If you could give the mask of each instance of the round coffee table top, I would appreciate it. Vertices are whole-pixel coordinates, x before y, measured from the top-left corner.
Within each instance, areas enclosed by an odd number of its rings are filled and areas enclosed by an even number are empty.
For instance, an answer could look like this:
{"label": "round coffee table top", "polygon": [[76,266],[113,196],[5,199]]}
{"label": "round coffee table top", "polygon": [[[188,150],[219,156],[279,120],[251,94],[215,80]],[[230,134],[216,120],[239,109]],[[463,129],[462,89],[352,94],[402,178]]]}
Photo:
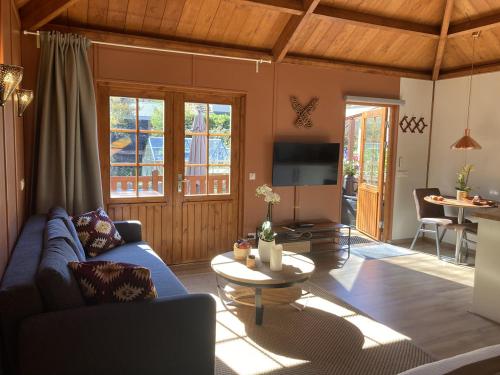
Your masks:
{"label": "round coffee table top", "polygon": [[211,263],[211,267],[216,274],[230,281],[241,285],[269,287],[276,287],[293,284],[306,281],[311,276],[315,269],[315,264],[311,259],[295,253],[284,251],[282,263],[283,267],[281,271],[271,271],[269,263],[261,262],[259,258],[257,249],[252,249],[250,253],[256,256],[256,268],[248,268],[246,265],[246,260],[235,260],[233,251],[228,252],[219,255],[212,259]]}

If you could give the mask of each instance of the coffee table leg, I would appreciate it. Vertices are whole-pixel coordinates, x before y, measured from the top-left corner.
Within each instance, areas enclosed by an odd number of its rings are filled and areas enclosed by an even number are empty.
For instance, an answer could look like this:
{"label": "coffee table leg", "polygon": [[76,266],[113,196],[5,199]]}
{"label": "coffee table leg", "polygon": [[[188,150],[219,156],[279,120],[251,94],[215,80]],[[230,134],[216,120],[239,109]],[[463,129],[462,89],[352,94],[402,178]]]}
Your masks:
{"label": "coffee table leg", "polygon": [[264,308],[262,304],[262,292],[261,288],[256,288],[255,291],[255,306],[256,312],[255,321],[256,325],[262,325]]}

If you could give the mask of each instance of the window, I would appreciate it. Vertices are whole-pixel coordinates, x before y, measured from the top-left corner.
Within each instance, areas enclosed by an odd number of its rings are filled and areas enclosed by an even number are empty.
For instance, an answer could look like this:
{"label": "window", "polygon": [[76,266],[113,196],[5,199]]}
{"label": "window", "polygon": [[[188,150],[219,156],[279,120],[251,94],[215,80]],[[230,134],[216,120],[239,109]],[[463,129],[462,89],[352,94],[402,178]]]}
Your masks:
{"label": "window", "polygon": [[231,114],[232,106],[225,104],[211,104],[186,102],[185,107],[184,125],[185,133],[184,143],[185,179],[185,195],[189,196],[210,195],[221,195],[230,194],[231,148]]}
{"label": "window", "polygon": [[110,114],[110,194],[112,198],[158,197],[164,195],[164,128],[165,104],[164,100],[156,99],[110,96],[109,100]]}

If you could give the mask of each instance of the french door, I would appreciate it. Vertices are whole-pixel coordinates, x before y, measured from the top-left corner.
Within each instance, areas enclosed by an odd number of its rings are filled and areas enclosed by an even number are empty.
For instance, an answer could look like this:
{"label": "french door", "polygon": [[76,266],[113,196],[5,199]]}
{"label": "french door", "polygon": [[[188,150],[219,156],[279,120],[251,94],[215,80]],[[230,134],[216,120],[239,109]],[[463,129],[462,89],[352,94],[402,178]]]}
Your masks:
{"label": "french door", "polygon": [[177,264],[211,259],[216,254],[230,250],[238,235],[240,215],[240,154],[242,145],[241,96],[193,93],[136,87],[125,84],[101,83],[98,90],[99,124],[99,138],[104,199],[110,217],[114,220],[139,220],[142,224],[143,237],[168,264]]}
{"label": "french door", "polygon": [[174,151],[175,155],[174,232],[174,248],[181,249],[176,254],[178,263],[210,259],[217,254],[230,250],[238,234],[240,141],[240,98],[227,96],[180,94],[176,97],[175,142]]}
{"label": "french door", "polygon": [[356,224],[357,229],[375,239],[380,240],[381,236],[383,208],[384,182],[385,178],[386,152],[387,116],[388,108],[381,108],[376,110],[363,113],[361,125],[360,162],[360,175],[359,179]]}

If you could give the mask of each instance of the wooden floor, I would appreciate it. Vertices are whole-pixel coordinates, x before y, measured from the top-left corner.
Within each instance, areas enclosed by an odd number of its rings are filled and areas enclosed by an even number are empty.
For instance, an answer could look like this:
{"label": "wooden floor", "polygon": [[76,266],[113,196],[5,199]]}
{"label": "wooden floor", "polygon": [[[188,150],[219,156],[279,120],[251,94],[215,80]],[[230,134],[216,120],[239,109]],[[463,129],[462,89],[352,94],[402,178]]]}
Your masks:
{"label": "wooden floor", "polygon": [[[311,256],[318,266],[312,278],[314,283],[347,302],[384,324],[413,339],[415,343],[434,357],[440,359],[493,344],[500,344],[500,325],[491,322],[468,312],[471,304],[474,267],[458,266],[439,260],[434,256],[425,253],[374,260],[365,260],[354,255],[345,263],[334,253],[318,253]],[[208,263],[173,267],[174,272],[181,274],[197,273],[210,271]],[[425,247],[426,243],[421,243],[420,247]]]}

